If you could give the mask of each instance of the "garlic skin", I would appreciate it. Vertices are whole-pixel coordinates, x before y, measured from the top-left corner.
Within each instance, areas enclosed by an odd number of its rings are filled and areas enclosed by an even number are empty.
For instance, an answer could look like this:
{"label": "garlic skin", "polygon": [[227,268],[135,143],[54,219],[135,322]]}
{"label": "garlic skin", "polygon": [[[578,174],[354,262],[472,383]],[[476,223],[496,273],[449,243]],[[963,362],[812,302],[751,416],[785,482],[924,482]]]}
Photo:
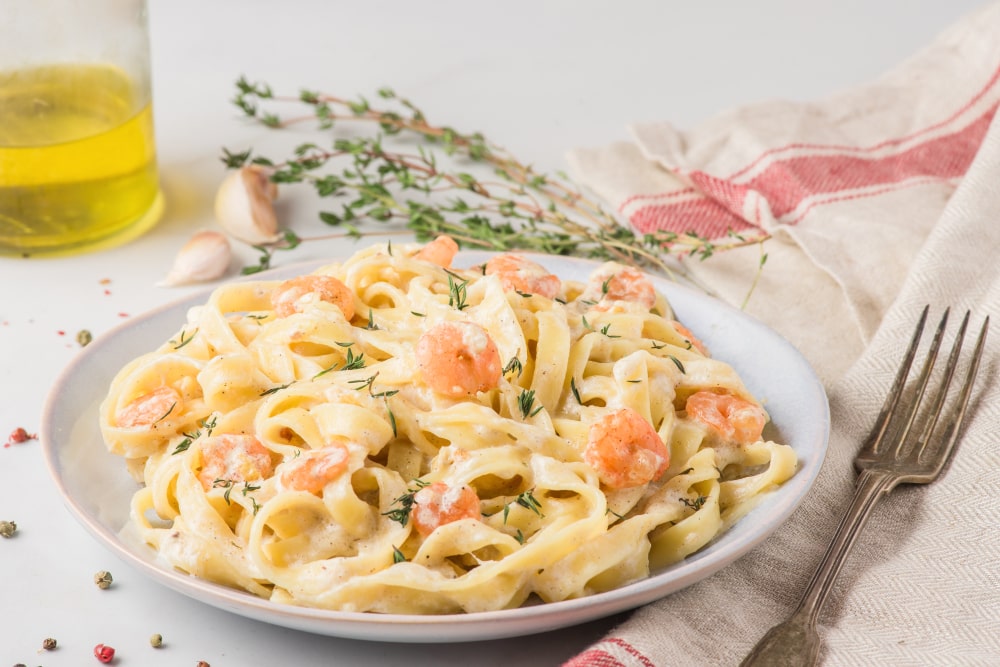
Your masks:
{"label": "garlic skin", "polygon": [[262,245],[276,242],[280,239],[277,217],[273,205],[278,193],[277,185],[269,180],[267,171],[259,166],[253,165],[241,168],[228,174],[221,184],[217,192],[215,202],[215,216],[220,225],[234,237],[252,245]]}
{"label": "garlic skin", "polygon": [[229,267],[232,253],[229,241],[224,234],[208,230],[198,232],[192,236],[180,250],[175,258],[173,266],[165,278],[157,285],[170,287],[186,285],[214,280],[225,274]]}

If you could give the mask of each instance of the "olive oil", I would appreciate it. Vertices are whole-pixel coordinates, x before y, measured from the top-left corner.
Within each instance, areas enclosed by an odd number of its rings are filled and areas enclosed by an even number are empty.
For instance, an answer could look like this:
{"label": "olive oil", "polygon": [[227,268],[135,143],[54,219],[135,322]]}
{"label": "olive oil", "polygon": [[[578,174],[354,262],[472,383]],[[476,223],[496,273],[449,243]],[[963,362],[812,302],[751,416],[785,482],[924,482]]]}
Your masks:
{"label": "olive oil", "polygon": [[123,71],[110,66],[73,64],[50,66],[0,73],[0,253],[23,255],[59,254],[122,242],[144,232],[155,223],[163,209],[155,158],[152,112],[148,94],[139,92]]}

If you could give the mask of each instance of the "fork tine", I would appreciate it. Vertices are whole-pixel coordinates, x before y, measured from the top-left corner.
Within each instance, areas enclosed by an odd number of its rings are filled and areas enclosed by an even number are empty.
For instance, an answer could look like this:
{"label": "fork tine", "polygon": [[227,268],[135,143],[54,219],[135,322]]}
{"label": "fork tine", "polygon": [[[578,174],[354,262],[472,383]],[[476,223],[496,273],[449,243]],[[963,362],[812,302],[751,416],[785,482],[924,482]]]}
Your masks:
{"label": "fork tine", "polygon": [[909,413],[905,419],[904,426],[896,441],[894,450],[896,455],[900,453],[907,442],[910,431],[915,421],[931,376],[940,349],[950,312],[950,307],[944,311],[929,348],[916,385],[916,389],[909,409]]}
{"label": "fork tine", "polygon": [[970,316],[970,312],[967,309],[953,343],[942,379],[924,428],[916,448],[917,460],[919,461],[927,447],[942,412],[958,361],[959,355],[962,347]]}
{"label": "fork tine", "polygon": [[870,451],[874,454],[878,452],[889,426],[902,393],[929,313],[929,305],[925,305],[914,332],[902,363],[898,370],[892,386],[887,395],[876,421],[876,426],[871,432],[867,441],[862,447],[862,451]]}
{"label": "fork tine", "polygon": [[947,426],[947,433],[936,468],[937,473],[941,470],[950,457],[958,440],[961,425],[965,417],[975,378],[978,372],[985,345],[985,341],[989,326],[989,319],[987,315],[980,329],[976,344],[956,406],[951,419]]}

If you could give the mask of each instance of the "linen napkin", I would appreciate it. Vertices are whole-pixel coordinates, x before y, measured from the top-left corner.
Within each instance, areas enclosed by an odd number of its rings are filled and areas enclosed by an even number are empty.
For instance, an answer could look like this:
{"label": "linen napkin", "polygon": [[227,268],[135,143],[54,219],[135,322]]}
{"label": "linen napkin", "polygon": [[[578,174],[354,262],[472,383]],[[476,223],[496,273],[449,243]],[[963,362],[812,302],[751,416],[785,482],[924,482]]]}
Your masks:
{"label": "linen napkin", "polygon": [[[639,231],[666,230],[716,237],[730,229],[748,236],[761,230],[777,237],[764,245],[768,260],[746,309],[801,346],[823,379],[833,380],[858,356],[898,292],[912,260],[975,155],[1000,101],[1000,5],[992,4],[958,22],[922,51],[874,82],[815,103],[763,102],[725,113],[683,133],[665,121],[631,126],[635,142],[574,151],[568,158],[575,177],[605,199]],[[687,268],[724,299],[742,303],[761,258],[760,248],[715,254],[708,262],[688,262]]]}
{"label": "linen napkin", "polygon": [[[684,134],[663,123],[633,128],[637,143],[576,152],[571,159],[579,177],[618,207],[638,229],[710,230],[712,225],[759,227],[775,235],[764,246],[780,263],[775,272],[769,259],[748,309],[797,344],[824,377],[831,405],[832,429],[828,455],[817,482],[798,511],[763,545],[712,577],[640,609],[605,638],[566,663],[566,667],[737,665],[766,630],[790,614],[828,543],[854,488],[853,456],[873,423],[923,305],[930,304],[934,323],[947,306],[952,306],[952,334],[963,311],[971,308],[973,329],[1000,308],[1000,122],[992,120],[1000,93],[1000,5],[990,5],[960,21],[921,53],[875,83],[813,105],[768,103],[728,113]],[[900,486],[878,505],[847,562],[820,622],[823,665],[1000,665],[1000,445],[995,434],[1000,433],[1000,332],[993,326],[958,454],[943,477],[929,486]],[[759,259],[748,256],[717,264],[722,255],[696,267],[700,277],[724,297],[735,301]]]}

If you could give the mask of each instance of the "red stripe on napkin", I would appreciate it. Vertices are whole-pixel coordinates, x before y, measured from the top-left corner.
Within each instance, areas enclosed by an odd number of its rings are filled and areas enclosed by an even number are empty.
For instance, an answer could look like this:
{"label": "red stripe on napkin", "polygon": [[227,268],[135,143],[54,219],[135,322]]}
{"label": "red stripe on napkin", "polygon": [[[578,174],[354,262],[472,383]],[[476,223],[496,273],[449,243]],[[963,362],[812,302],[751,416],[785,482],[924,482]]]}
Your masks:
{"label": "red stripe on napkin", "polygon": [[631,223],[639,232],[669,231],[681,234],[692,232],[711,239],[720,238],[730,230],[737,232],[756,227],[712,199],[701,197],[685,201],[651,205],[638,208],[628,217]]}
{"label": "red stripe on napkin", "polygon": [[758,192],[769,202],[773,216],[783,222],[795,224],[800,218],[782,219],[813,195],[853,191],[876,186],[901,185],[912,179],[926,177],[948,180],[962,176],[973,160],[997,109],[994,105],[972,123],[955,132],[924,141],[895,154],[874,158],[851,155],[824,155],[802,156],[776,161],[743,185],[696,170],[688,174],[690,180],[710,198],[729,211],[739,213],[751,192]]}
{"label": "red stripe on napkin", "polygon": [[[630,658],[629,665],[640,665],[644,667],[655,667],[654,663],[628,642],[618,637],[610,637],[603,640],[591,648],[579,654],[564,664],[563,667],[628,667],[612,653],[619,653],[623,652]],[[607,649],[602,649],[601,646],[607,646]]]}
{"label": "red stripe on napkin", "polygon": [[605,651],[598,649],[588,649],[564,664],[563,667],[625,667],[621,662]]}
{"label": "red stripe on napkin", "polygon": [[[694,186],[673,192],[632,195],[618,208],[639,232],[666,231],[695,234],[712,239],[761,227],[770,222],[796,225],[815,207],[864,198],[934,182],[950,182],[963,176],[974,159],[998,108],[997,101],[985,106],[987,96],[1000,80],[998,68],[986,85],[947,119],[903,136],[890,138],[866,147],[794,143],[767,149],[729,177],[720,177],[702,170],[674,168],[675,172]],[[979,117],[968,117],[978,103],[981,111]],[[956,126],[951,132],[945,131],[949,124]]]}
{"label": "red stripe on napkin", "polygon": [[956,121],[964,114],[968,112],[977,104],[984,100],[994,87],[1000,80],[1000,68],[997,68],[987,82],[966,104],[955,111],[952,115],[941,121],[904,136],[890,138],[873,145],[862,147],[847,145],[837,145],[810,143],[794,143],[769,149],[745,167],[730,175],[729,179],[736,180],[756,167],[770,157],[783,152],[795,150],[834,150],[842,152],[872,152],[914,140],[921,136],[948,126]]}

